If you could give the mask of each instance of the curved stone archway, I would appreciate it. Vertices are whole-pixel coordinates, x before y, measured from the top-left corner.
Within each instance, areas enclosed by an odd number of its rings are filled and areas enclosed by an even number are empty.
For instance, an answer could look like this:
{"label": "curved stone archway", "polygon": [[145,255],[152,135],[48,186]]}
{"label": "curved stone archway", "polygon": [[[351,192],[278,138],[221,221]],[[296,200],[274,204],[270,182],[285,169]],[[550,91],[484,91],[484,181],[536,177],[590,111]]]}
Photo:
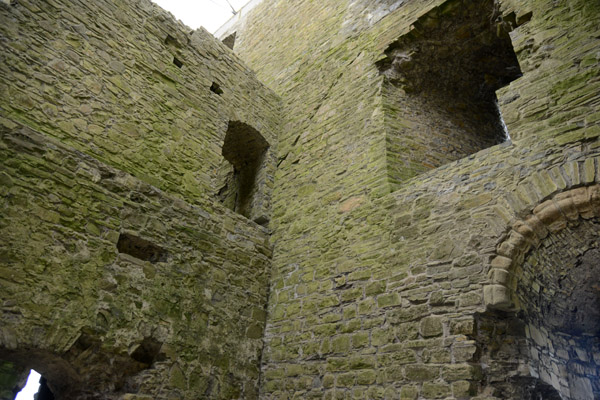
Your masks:
{"label": "curved stone archway", "polygon": [[489,266],[489,284],[484,287],[484,303],[490,309],[512,311],[517,309],[514,299],[512,295],[517,283],[514,272],[517,267],[522,264],[527,254],[534,248],[539,247],[541,243],[549,234],[558,232],[567,227],[569,221],[575,221],[580,218],[589,219],[600,216],[600,185],[576,188],[560,193],[538,205],[529,216],[515,222],[505,240],[499,244]]}
{"label": "curved stone archway", "polygon": [[[600,289],[600,185],[576,188],[558,194],[536,206],[528,216],[515,222],[505,240],[500,243],[491,261],[489,272],[490,283],[483,289],[488,312],[479,316],[485,329],[493,329],[490,339],[482,338],[482,349],[493,348],[487,342],[522,344],[521,348],[512,355],[511,363],[504,363],[506,375],[515,379],[531,383],[542,382],[549,389],[554,388],[564,400],[594,400],[600,395]],[[515,331],[503,330],[504,325],[519,326]],[[494,362],[497,355],[492,349],[487,356]]]}

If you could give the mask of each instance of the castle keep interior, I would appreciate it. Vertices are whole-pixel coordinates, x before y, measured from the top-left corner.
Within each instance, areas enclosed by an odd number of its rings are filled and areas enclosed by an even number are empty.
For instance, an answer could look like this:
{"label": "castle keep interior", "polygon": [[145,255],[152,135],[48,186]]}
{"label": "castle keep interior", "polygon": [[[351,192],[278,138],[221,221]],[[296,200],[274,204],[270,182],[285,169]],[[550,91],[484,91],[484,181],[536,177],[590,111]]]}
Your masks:
{"label": "castle keep interior", "polygon": [[203,29],[192,30],[148,0],[0,0],[0,399],[14,399],[32,367],[44,376],[43,394],[37,399],[114,400],[189,399],[428,399],[596,400],[600,392],[600,1],[588,0],[255,0],[214,37]]}

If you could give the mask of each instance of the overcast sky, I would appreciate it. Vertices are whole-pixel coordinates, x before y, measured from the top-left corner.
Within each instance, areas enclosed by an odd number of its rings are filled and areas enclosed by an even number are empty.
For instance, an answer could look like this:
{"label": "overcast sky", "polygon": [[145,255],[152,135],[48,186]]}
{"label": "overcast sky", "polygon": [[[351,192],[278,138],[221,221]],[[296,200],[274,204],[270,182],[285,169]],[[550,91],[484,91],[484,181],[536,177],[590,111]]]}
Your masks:
{"label": "overcast sky", "polygon": [[[226,22],[229,18],[233,16],[232,11],[226,0],[152,0],[164,9],[168,10],[177,18],[191,28],[196,29],[201,26],[210,32],[213,33]],[[247,0],[228,0],[236,11],[237,11],[249,1]]]}

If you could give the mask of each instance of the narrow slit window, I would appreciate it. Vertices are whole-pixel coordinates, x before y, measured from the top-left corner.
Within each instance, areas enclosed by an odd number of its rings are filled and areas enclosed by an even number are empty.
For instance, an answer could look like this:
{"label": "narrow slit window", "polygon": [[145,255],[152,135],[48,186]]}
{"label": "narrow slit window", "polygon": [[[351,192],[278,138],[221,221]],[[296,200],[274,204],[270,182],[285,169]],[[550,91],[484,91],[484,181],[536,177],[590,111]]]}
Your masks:
{"label": "narrow slit window", "polygon": [[176,57],[174,57],[173,60],[173,64],[179,68],[182,68],[183,64],[183,62]]}

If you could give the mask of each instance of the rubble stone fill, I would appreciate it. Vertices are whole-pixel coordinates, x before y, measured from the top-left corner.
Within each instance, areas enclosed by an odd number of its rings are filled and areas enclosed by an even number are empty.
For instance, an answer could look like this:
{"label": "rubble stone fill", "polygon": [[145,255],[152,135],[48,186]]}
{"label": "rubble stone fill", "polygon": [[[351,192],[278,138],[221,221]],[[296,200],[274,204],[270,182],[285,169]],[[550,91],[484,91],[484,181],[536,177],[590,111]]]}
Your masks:
{"label": "rubble stone fill", "polygon": [[43,398],[78,400],[224,399],[593,400],[600,398],[599,260],[600,256],[600,5],[591,0],[255,0],[219,31],[217,39],[203,29],[192,30],[148,0],[2,0],[0,8],[0,400],[15,398],[31,368],[43,374]]}

